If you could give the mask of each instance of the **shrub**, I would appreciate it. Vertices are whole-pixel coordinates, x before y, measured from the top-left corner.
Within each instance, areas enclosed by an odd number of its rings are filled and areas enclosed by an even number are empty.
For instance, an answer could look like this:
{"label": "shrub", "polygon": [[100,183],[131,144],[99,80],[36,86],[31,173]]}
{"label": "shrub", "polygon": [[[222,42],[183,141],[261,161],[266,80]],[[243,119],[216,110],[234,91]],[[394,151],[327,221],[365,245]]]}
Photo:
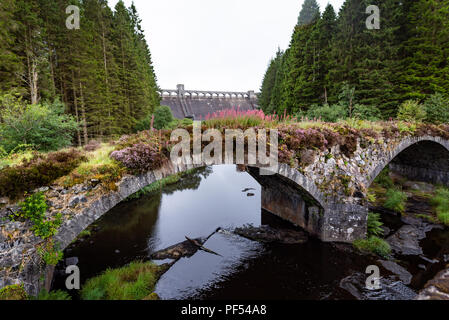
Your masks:
{"label": "shrub", "polygon": [[33,190],[33,189],[50,184],[58,178],[68,174],[82,162],[88,159],[79,151],[75,149],[71,149],[67,151],[52,152],[46,155],[42,154],[36,154],[29,160],[25,160],[23,164],[12,167],[5,167],[0,172],[0,193],[14,199],[23,195],[24,192]]}
{"label": "shrub", "polygon": [[426,111],[426,122],[438,124],[443,123],[449,123],[449,100],[444,98],[440,93],[436,93],[427,98],[424,103],[424,107]]}
{"label": "shrub", "polygon": [[381,117],[381,113],[380,109],[375,106],[370,106],[358,104],[356,104],[353,109],[352,117],[356,119],[363,120],[373,121],[377,121],[382,118]]}
{"label": "shrub", "polygon": [[91,152],[96,150],[100,148],[101,147],[101,143],[99,141],[95,140],[90,140],[88,144],[87,144],[82,148],[86,151]]}
{"label": "shrub", "polygon": [[49,240],[37,248],[37,251],[39,255],[42,259],[46,265],[55,266],[56,266],[59,261],[63,259],[63,253],[60,249],[59,251],[58,245],[55,245],[52,240]]}
{"label": "shrub", "polygon": [[0,300],[27,300],[28,296],[22,284],[19,285],[17,284],[13,285],[10,285],[0,289]]}
{"label": "shrub", "polygon": [[157,145],[149,144],[139,143],[118,151],[111,152],[111,158],[116,160],[122,163],[127,168],[141,172],[143,172],[159,168],[161,167],[165,158],[161,153]]}
{"label": "shrub", "polygon": [[188,118],[185,118],[181,120],[181,125],[184,126],[188,126],[193,125],[193,120]]}
{"label": "shrub", "polygon": [[269,115],[265,115],[262,110],[248,110],[244,111],[232,109],[225,109],[206,115],[204,123],[205,127],[210,128],[236,128],[245,129],[251,127],[262,126],[269,127],[269,124],[275,123],[279,118],[279,116]]}
{"label": "shrub", "polygon": [[157,107],[154,113],[154,128],[157,129],[162,129],[166,127],[171,122],[174,120],[170,107],[166,106],[160,106],[158,107]]}
{"label": "shrub", "polygon": [[420,105],[418,100],[408,100],[403,103],[399,108],[397,117],[399,121],[400,120],[408,122],[421,122],[426,119],[426,111],[424,107],[425,106]]}
{"label": "shrub", "polygon": [[380,215],[377,213],[368,212],[367,227],[367,232],[368,236],[378,236],[383,235],[383,229],[381,228],[383,224],[380,220]]}
{"label": "shrub", "polygon": [[348,116],[348,110],[344,105],[340,104],[330,106],[326,104],[322,106],[314,105],[308,110],[306,114],[307,118],[312,119],[320,119],[325,122],[336,122],[340,120],[346,119]]}
{"label": "shrub", "polygon": [[90,279],[86,282],[81,291],[81,298],[84,300],[141,300],[150,295],[154,290],[155,285],[162,268],[150,262],[133,262],[124,267],[116,269],[108,269],[101,275]]}
{"label": "shrub", "polygon": [[45,196],[41,193],[37,193],[27,198],[26,198],[24,202],[20,203],[20,210],[14,214],[9,217],[13,220],[30,221],[34,224],[31,229],[35,235],[41,237],[42,239],[46,239],[56,234],[57,230],[62,222],[62,215],[58,213],[53,219],[47,218],[46,217],[47,206]]}
{"label": "shrub", "polygon": [[376,254],[382,257],[387,258],[391,253],[391,247],[386,241],[375,236],[370,236],[370,237],[366,239],[354,240],[353,244],[355,248],[361,251],[371,252]]}
{"label": "shrub", "polygon": [[67,146],[71,144],[72,136],[77,129],[78,125],[73,116],[64,113],[64,106],[58,99],[51,103],[45,102],[41,104],[28,105],[19,98],[9,94],[0,97],[0,118],[3,120],[0,123],[0,136],[2,136],[1,144],[8,153],[18,145],[23,144],[32,144],[39,150],[45,151],[56,150]]}
{"label": "shrub", "polygon": [[405,204],[407,199],[407,195],[403,192],[399,190],[393,189],[388,189],[386,195],[386,200],[384,204],[385,207],[389,209],[397,212],[402,213],[405,211]]}
{"label": "shrub", "polygon": [[[146,130],[150,130],[151,128],[151,122],[154,120],[152,119],[154,115],[153,114],[149,114],[151,115],[148,115],[138,121],[135,126],[134,129],[135,132]],[[154,127],[154,124],[153,125]]]}
{"label": "shrub", "polygon": [[71,296],[66,292],[61,290],[57,290],[48,292],[46,289],[42,289],[39,293],[37,297],[34,299],[39,300],[49,300],[53,301],[62,300],[71,300]]}
{"label": "shrub", "polygon": [[20,144],[16,146],[9,152],[9,155],[13,155],[16,154],[25,153],[31,151],[36,150],[35,145],[31,144]]}

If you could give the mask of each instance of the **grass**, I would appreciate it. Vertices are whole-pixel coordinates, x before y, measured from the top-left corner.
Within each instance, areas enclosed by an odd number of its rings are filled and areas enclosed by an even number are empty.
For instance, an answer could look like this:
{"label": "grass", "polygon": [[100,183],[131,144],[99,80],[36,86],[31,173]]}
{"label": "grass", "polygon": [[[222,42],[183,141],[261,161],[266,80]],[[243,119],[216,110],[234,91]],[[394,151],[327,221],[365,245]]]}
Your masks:
{"label": "grass", "polygon": [[47,290],[43,289],[39,292],[39,293],[35,300],[49,300],[53,301],[60,300],[71,300],[71,299],[70,295],[66,292],[61,290],[57,290],[48,292]]}
{"label": "grass", "polygon": [[377,132],[382,132],[383,128],[382,124],[378,122],[373,122],[365,120],[362,120],[350,118],[345,120],[341,120],[337,123],[340,123],[348,126],[355,129],[369,129],[373,130]]}
{"label": "grass", "polygon": [[107,187],[112,190],[116,190],[115,182],[119,181],[125,170],[119,163],[109,157],[109,154],[113,151],[115,147],[107,143],[102,143],[100,147],[94,151],[89,152],[86,154],[88,161],[82,163],[68,175],[58,180],[58,183],[66,187],[70,187],[74,185],[82,183],[89,180],[95,179],[100,182],[104,182]]}
{"label": "grass", "polygon": [[435,193],[434,197],[432,197],[431,202],[435,209],[437,216],[438,220],[442,223],[448,226],[449,226],[449,190],[445,188],[438,188]]}
{"label": "grass", "polygon": [[385,204],[384,202],[384,207],[397,212],[400,213],[404,213],[405,211],[405,206],[407,199],[407,195],[403,192],[399,190],[391,188],[387,190]]}
{"label": "grass", "polygon": [[96,169],[101,166],[115,165],[114,161],[109,157],[109,153],[114,150],[114,146],[107,144],[103,144],[100,148],[87,154],[88,161],[81,164],[73,171],[74,174],[82,176],[88,176],[96,173]]}
{"label": "grass", "polygon": [[82,231],[81,231],[78,236],[78,238],[83,238],[91,236],[91,231],[87,229],[86,229]]}
{"label": "grass", "polygon": [[352,245],[357,249],[364,252],[371,252],[376,254],[384,258],[387,258],[391,253],[391,248],[389,244],[384,240],[375,236],[371,236],[366,239],[355,240]]}
{"label": "grass", "polygon": [[153,291],[162,269],[158,266],[151,262],[133,262],[128,265],[117,269],[108,269],[102,274],[96,277],[90,279],[86,282],[81,291],[81,298],[84,300],[142,300],[149,296]]}
{"label": "grass", "polygon": [[29,150],[28,151],[24,151],[19,153],[16,153],[0,159],[0,170],[7,166],[16,166],[21,164],[26,160],[30,160],[33,156],[33,151]]}

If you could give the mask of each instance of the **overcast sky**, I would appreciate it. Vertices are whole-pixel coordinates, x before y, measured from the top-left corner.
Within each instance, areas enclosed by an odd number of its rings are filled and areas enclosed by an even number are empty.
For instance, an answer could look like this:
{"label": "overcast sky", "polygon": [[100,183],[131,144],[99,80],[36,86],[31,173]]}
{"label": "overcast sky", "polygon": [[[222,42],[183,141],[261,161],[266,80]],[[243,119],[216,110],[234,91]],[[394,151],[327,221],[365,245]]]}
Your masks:
{"label": "overcast sky", "polygon": [[[187,89],[234,91],[243,91],[254,90],[258,92],[269,61],[279,46],[283,49],[287,48],[302,5],[303,0],[134,0],[150,48],[159,86],[165,89],[175,88],[177,83],[184,83]],[[344,0],[318,0],[322,12],[328,3],[332,4],[337,13]],[[111,7],[114,7],[118,0],[108,0]],[[132,0],[124,0],[128,7]]]}

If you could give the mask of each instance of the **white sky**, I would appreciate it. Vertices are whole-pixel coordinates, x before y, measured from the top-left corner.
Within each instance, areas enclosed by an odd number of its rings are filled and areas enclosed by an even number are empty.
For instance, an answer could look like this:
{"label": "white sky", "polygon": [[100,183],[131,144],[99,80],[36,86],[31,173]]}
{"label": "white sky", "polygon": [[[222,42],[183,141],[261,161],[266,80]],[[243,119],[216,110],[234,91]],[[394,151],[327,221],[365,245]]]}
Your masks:
{"label": "white sky", "polygon": [[[159,86],[165,89],[174,89],[178,83],[184,83],[187,89],[207,90],[240,91],[254,90],[258,92],[270,58],[274,56],[278,46],[282,49],[287,48],[303,2],[302,0],[133,0],[142,21],[142,26],[151,51]],[[344,0],[318,0],[322,12],[328,3],[332,4],[337,13]],[[118,0],[108,0],[113,9]],[[126,7],[131,4],[131,0],[125,0]]]}

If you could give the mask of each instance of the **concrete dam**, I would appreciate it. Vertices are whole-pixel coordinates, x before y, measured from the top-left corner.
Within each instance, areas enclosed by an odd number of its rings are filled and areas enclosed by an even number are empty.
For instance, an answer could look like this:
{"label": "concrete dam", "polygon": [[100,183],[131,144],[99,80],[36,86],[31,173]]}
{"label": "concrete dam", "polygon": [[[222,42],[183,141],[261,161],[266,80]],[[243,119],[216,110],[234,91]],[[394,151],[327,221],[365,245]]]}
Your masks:
{"label": "concrete dam", "polygon": [[174,117],[180,119],[187,118],[191,118],[196,120],[205,119],[208,114],[227,109],[232,109],[244,111],[257,109],[259,108],[258,103],[257,96],[254,91],[240,92],[214,91],[185,90],[184,84],[178,84],[176,89],[162,89],[158,91],[161,97],[161,105],[169,106],[170,107]]}

